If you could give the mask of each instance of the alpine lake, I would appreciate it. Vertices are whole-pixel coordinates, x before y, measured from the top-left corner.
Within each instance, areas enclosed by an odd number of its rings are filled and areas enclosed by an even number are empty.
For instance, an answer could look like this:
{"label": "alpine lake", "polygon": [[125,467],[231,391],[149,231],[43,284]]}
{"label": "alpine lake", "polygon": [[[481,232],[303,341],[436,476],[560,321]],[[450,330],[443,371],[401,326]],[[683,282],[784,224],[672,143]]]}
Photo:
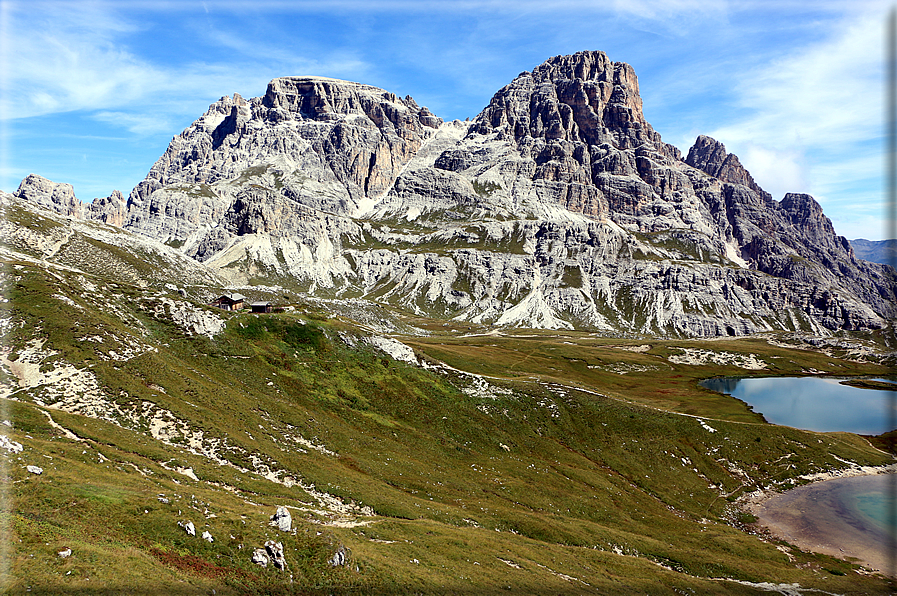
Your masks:
{"label": "alpine lake", "polygon": [[[885,475],[848,477],[796,488],[767,502],[760,521],[799,544],[803,538],[814,544],[828,544],[842,553],[854,552],[877,568],[895,574],[894,553],[889,553],[888,543],[897,538],[891,512],[896,509],[894,485],[897,475]],[[730,395],[745,402],[771,423],[820,432],[844,431],[864,435],[879,435],[894,429],[897,382],[885,379],[830,377],[797,377],[733,378],[709,378],[699,383],[705,388]],[[863,547],[848,550],[852,541],[862,537]],[[845,525],[846,532],[838,532],[839,525]],[[853,540],[846,540],[846,534],[852,534]]]}
{"label": "alpine lake", "polygon": [[[708,379],[699,383],[705,388],[730,395],[748,404],[770,423],[819,432],[849,432],[864,435],[878,435],[893,430],[889,426],[892,392],[897,390],[897,383],[881,379],[865,379],[838,377],[787,377],[741,378],[730,377]],[[890,385],[891,391],[882,390]]]}

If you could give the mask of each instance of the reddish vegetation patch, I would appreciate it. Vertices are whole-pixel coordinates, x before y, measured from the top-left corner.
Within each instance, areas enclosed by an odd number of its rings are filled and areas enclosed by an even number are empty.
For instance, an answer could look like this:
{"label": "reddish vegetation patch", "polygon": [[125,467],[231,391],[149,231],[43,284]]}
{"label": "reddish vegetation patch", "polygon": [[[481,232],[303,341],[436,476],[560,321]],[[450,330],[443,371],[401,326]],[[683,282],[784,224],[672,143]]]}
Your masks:
{"label": "reddish vegetation patch", "polygon": [[226,576],[232,576],[237,577],[243,580],[254,580],[258,578],[241,570],[224,567],[211,563],[199,557],[192,555],[181,555],[171,552],[167,552],[157,549],[152,549],[151,554],[160,560],[162,563],[180,570],[199,576],[212,579],[217,579]]}

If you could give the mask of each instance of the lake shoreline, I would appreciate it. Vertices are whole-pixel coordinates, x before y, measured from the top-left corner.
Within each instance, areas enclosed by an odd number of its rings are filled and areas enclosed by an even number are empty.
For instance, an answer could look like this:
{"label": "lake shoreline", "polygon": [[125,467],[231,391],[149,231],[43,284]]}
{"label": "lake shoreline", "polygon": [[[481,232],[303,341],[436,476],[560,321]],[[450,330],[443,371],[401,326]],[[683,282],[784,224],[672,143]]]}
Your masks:
{"label": "lake shoreline", "polygon": [[[825,532],[819,532],[816,526],[804,522],[802,513],[807,504],[801,500],[814,493],[811,500],[814,504],[820,495],[825,495],[825,482],[842,479],[897,474],[897,463],[884,466],[857,466],[831,472],[813,474],[800,477],[811,482],[784,491],[758,490],[741,497],[737,503],[741,509],[757,517],[757,521],[752,525],[774,539],[781,539],[801,549],[828,555],[855,562],[889,577],[897,577],[897,572],[892,553],[885,552],[880,548],[858,539],[848,511],[838,504],[829,511],[824,522]],[[816,509],[816,515],[827,515],[823,510]]]}
{"label": "lake shoreline", "polygon": [[[716,377],[704,379],[698,384],[702,387],[738,399],[769,423],[816,432],[846,432],[867,436],[877,436],[891,431],[888,413],[893,406],[889,398],[890,392],[868,386],[875,380],[864,377],[813,375],[814,376]],[[891,388],[897,390],[897,383]]]}

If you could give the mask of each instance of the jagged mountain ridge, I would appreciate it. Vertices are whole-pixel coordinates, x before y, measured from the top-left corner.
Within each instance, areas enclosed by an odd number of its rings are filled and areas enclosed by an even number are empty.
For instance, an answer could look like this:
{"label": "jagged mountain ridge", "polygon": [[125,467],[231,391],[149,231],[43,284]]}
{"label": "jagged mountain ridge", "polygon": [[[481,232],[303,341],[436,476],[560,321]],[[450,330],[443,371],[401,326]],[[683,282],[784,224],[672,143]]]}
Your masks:
{"label": "jagged mountain ridge", "polygon": [[775,329],[802,329],[824,334],[834,330],[882,328],[895,316],[897,285],[893,269],[859,260],[810,196],[793,193],[776,202],[716,140],[700,136],[685,159],[644,121],[635,70],[599,51],[552,58],[501,89],[472,123],[443,122],[411,100],[370,86],[316,77],[275,78],[262,98],[223,97],[174,141],[129,198],[122,227],[170,244],[235,281],[276,280],[312,293],[343,297],[362,296],[396,304],[421,314],[504,325],[694,336],[740,335]]}

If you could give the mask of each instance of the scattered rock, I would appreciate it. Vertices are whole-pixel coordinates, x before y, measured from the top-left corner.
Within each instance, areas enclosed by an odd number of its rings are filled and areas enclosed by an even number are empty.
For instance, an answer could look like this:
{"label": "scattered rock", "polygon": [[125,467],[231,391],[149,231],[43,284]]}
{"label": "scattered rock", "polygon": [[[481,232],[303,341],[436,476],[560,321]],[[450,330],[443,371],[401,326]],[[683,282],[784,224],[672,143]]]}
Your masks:
{"label": "scattered rock", "polygon": [[266,553],[266,550],[262,548],[258,548],[253,551],[251,558],[251,561],[256,564],[266,568],[269,562],[269,558]]}
{"label": "scattered rock", "polygon": [[349,558],[349,550],[341,544],[337,550],[334,554],[327,562],[332,566],[344,566],[348,564]]}
{"label": "scattered rock", "polygon": [[195,527],[192,521],[185,522],[179,521],[178,526],[182,528],[186,531],[188,535],[192,536],[196,535],[195,531]]}
{"label": "scattered rock", "polygon": [[394,339],[380,336],[372,336],[364,339],[366,342],[389,355],[396,360],[403,361],[414,365],[418,364],[418,360],[412,348]]}
{"label": "scattered rock", "polygon": [[23,450],[23,445],[15,441],[10,440],[6,435],[0,435],[0,449],[5,449],[10,452],[15,453],[21,453]]}
{"label": "scattered rock", "polygon": [[271,518],[271,525],[276,527],[283,532],[289,532],[291,529],[291,515],[285,506],[279,506],[278,507],[275,513]]}
{"label": "scattered rock", "polygon": [[268,540],[265,544],[265,551],[276,568],[283,571],[287,569],[287,565],[285,561],[284,552],[282,543]]}
{"label": "scattered rock", "polygon": [[214,543],[214,539],[212,535],[208,531],[204,531],[201,537],[210,543]]}
{"label": "scattered rock", "polygon": [[25,467],[27,471],[32,473],[38,475],[42,474],[43,470],[43,469],[37,466],[29,465]]}

